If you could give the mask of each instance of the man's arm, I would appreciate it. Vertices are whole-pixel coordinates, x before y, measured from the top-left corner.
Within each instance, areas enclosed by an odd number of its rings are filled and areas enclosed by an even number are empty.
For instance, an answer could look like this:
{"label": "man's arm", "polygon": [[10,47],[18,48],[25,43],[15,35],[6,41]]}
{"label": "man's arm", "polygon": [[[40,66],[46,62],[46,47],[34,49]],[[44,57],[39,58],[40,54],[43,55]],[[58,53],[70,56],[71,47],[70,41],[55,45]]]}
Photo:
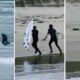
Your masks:
{"label": "man's arm", "polygon": [[49,33],[49,29],[47,33],[47,34],[44,38],[44,39],[41,40],[44,41],[47,39]]}

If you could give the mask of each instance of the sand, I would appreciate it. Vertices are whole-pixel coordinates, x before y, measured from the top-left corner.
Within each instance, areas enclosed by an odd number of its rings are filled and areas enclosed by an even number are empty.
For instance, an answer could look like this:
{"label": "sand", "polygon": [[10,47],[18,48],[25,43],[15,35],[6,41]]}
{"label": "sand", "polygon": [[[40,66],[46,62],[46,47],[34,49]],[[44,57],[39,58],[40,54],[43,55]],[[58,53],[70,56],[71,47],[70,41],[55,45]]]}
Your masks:
{"label": "sand", "polygon": [[[34,18],[34,25],[36,25],[38,30],[39,30],[39,39],[38,46],[42,52],[42,54],[49,54],[50,50],[49,49],[48,43],[50,38],[48,37],[49,38],[45,41],[40,41],[43,39],[47,32],[48,28],[48,27],[50,23],[53,24],[55,29],[62,34],[64,34],[64,15],[63,17],[64,13],[64,8],[62,7],[26,7],[24,8],[16,7],[15,16],[16,16],[15,19],[16,19],[15,24],[15,31],[16,29],[15,38],[16,36],[15,41],[16,42],[15,45],[16,45],[15,50],[16,53],[15,54],[16,57],[24,57],[31,56],[35,55],[34,52],[34,50],[31,45],[27,51],[23,46],[24,33],[26,28],[26,26],[32,16],[33,20]],[[62,50],[64,49],[64,39],[59,38],[59,44]],[[60,54],[57,48],[56,49],[54,42],[53,45],[53,50],[55,54]],[[27,22],[25,25],[26,20]],[[36,56],[37,55],[38,55],[37,53]]]}
{"label": "sand", "polygon": [[69,3],[67,3],[67,7],[66,10],[67,8],[66,15],[66,22],[67,20],[66,25],[66,36],[67,34],[66,38],[66,42],[67,40],[66,45],[67,45],[66,48],[66,60],[69,61],[80,61],[80,36],[79,33],[80,35],[80,30],[74,31],[71,29],[76,28],[80,28],[80,20],[79,16],[80,18],[79,12],[80,14],[80,4],[79,3],[75,5],[73,3],[73,5]]}

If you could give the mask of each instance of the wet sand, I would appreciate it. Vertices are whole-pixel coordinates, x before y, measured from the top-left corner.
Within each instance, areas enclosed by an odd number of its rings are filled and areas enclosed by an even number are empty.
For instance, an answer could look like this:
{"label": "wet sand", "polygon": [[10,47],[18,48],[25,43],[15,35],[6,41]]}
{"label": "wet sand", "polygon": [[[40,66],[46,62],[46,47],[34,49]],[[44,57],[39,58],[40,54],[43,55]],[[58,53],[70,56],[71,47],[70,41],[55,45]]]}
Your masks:
{"label": "wet sand", "polygon": [[64,55],[56,54],[48,54],[46,55],[36,56],[32,56],[24,57],[16,58],[16,64],[15,62],[16,65],[21,64],[22,64],[26,61],[31,64],[49,64],[62,63],[64,62]]}
{"label": "wet sand", "polygon": [[79,72],[80,70],[80,61],[74,61],[72,62],[66,62],[66,71],[69,72]]}

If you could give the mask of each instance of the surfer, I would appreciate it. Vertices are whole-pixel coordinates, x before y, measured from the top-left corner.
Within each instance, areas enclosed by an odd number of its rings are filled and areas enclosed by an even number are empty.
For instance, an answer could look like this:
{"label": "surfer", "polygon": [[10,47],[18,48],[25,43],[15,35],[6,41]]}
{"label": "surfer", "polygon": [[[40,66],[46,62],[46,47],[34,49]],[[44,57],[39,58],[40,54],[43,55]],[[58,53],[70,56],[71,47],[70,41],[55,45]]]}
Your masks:
{"label": "surfer", "polygon": [[7,45],[11,43],[8,42],[7,35],[5,34],[1,34],[2,36],[2,43],[3,45]]}
{"label": "surfer", "polygon": [[33,40],[32,45],[35,50],[35,53],[39,52],[39,55],[41,55],[41,52],[37,46],[38,38],[38,29],[37,31],[36,26],[33,26],[32,35]]}
{"label": "surfer", "polygon": [[58,44],[58,38],[57,40],[56,30],[54,29],[52,24],[50,24],[49,27],[46,37],[42,40],[46,40],[48,35],[50,34],[51,39],[50,39],[49,43],[50,53],[52,53],[53,52],[51,44],[52,44],[54,41],[56,46],[59,50],[61,55],[62,53],[62,51]]}

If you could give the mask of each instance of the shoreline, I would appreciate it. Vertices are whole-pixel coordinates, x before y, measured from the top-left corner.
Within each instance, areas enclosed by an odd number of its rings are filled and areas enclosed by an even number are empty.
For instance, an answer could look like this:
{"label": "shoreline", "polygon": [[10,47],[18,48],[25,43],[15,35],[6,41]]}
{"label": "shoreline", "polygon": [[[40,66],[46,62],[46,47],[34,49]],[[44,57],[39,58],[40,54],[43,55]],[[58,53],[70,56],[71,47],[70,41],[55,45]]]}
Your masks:
{"label": "shoreline", "polygon": [[47,64],[59,63],[63,63],[64,61],[64,55],[63,53],[61,57],[60,54],[45,54],[40,56],[37,55],[24,57],[19,57],[15,58],[15,65],[20,64],[22,64],[26,61],[30,63],[31,64],[45,64],[49,63]]}

